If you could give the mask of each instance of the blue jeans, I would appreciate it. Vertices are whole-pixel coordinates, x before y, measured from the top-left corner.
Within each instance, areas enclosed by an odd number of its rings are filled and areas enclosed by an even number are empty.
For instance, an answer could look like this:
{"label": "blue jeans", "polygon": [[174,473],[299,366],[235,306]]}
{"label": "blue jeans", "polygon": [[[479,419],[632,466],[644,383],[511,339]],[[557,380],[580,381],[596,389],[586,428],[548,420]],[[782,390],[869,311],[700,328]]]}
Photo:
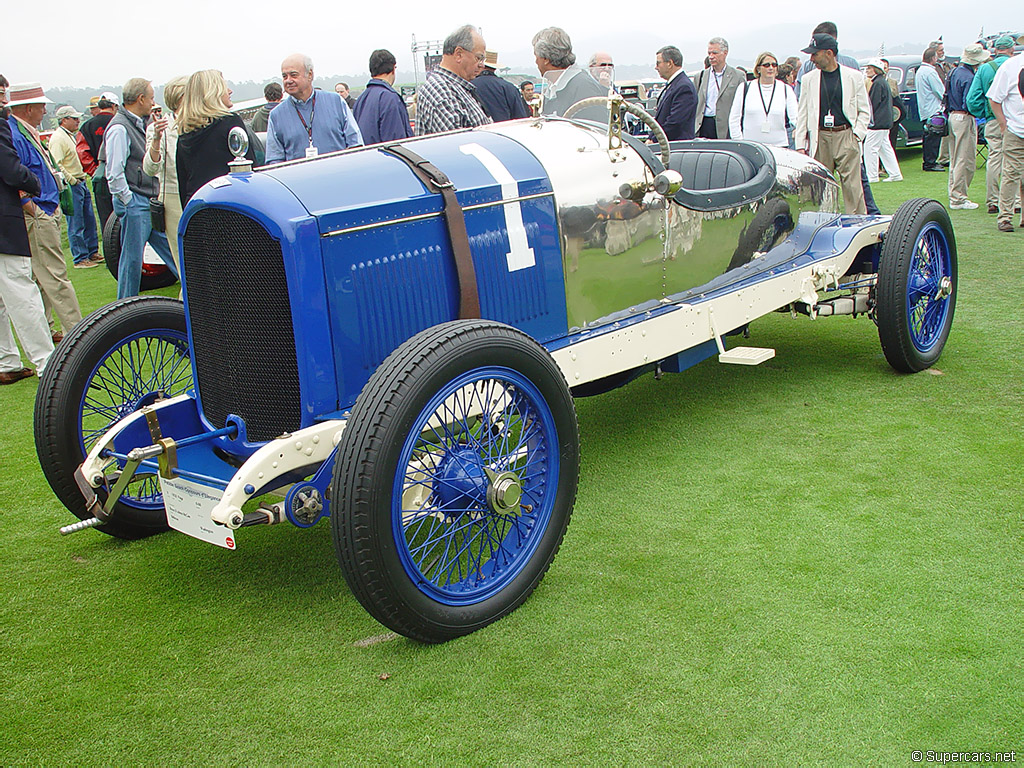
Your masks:
{"label": "blue jeans", "polygon": [[143,256],[145,246],[147,241],[174,274],[178,274],[169,247],[166,234],[152,230],[148,198],[132,192],[132,198],[127,206],[117,197],[113,198],[114,213],[118,216],[121,222],[121,247],[118,272],[118,299],[138,295],[140,286]]}
{"label": "blue jeans", "polygon": [[91,195],[86,182],[82,181],[70,187],[74,206],[74,212],[67,220],[69,243],[75,264],[86,260],[92,255],[98,253],[98,240],[96,220],[93,209]]}

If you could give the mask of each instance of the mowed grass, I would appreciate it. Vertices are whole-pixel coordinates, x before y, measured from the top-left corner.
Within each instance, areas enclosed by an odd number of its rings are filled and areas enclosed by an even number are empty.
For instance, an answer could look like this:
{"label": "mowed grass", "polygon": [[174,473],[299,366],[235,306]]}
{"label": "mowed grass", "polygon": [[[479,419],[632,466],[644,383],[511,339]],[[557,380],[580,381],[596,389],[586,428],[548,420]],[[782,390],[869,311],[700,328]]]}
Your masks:
{"label": "mowed grass", "polygon": [[[326,522],[306,532],[286,526],[245,529],[234,554],[174,533],[128,544],[92,531],[61,539],[56,528],[71,521],[42,478],[32,442],[33,381],[0,389],[0,526],[4,557],[0,628],[0,765],[239,764],[909,764],[912,750],[1024,750],[1024,550],[1020,472],[1024,407],[1018,289],[1024,264],[1024,230],[1008,236],[983,209],[952,212],[960,254],[959,295],[952,335],[935,370],[899,376],[883,360],[874,326],[865,318],[796,319],[777,314],[753,324],[751,344],[775,347],[778,356],[757,368],[705,364],[657,382],[650,375],[608,395],[577,401],[583,454],[579,495],[565,543],[537,592],[514,615],[468,637],[435,647],[391,637],[353,600],[338,570]],[[900,154],[907,182],[873,185],[879,204],[889,214],[905,199],[926,195],[947,203],[945,174],[921,174],[919,151]],[[114,298],[114,281],[98,269],[72,272],[83,307],[94,308]],[[970,197],[984,203],[981,170]]]}

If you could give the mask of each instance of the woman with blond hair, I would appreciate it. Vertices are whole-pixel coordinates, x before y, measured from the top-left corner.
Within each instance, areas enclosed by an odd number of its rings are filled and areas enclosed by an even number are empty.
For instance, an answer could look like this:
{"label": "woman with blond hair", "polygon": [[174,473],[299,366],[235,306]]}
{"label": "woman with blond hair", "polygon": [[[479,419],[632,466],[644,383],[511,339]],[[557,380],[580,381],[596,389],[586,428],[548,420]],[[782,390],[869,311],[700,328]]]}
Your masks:
{"label": "woman with blond hair", "polygon": [[778,61],[775,55],[766,51],[757,56],[753,70],[756,79],[743,84],[742,92],[738,89],[732,104],[729,121],[730,137],[788,148],[789,144],[786,127],[789,122],[796,123],[797,103],[793,89],[777,79]]}
{"label": "woman with blond hair", "polygon": [[[176,165],[180,200],[183,208],[200,187],[212,180],[228,173],[228,163],[234,158],[228,148],[228,133],[236,127],[246,130],[242,118],[231,112],[231,91],[221,72],[217,70],[202,70],[191,75],[185,85],[182,104],[176,115],[178,134]],[[247,159],[255,160],[254,147],[250,146],[246,154]]]}
{"label": "woman with blond hair", "polygon": [[143,158],[143,170],[147,175],[158,178],[160,184],[159,199],[164,206],[165,231],[175,265],[180,266],[177,232],[182,210],[179,194],[176,164],[176,149],[178,134],[174,119],[183,99],[186,81],[184,75],[170,79],[164,86],[163,98],[166,108],[172,115],[150,120],[146,133],[146,144],[148,149]]}

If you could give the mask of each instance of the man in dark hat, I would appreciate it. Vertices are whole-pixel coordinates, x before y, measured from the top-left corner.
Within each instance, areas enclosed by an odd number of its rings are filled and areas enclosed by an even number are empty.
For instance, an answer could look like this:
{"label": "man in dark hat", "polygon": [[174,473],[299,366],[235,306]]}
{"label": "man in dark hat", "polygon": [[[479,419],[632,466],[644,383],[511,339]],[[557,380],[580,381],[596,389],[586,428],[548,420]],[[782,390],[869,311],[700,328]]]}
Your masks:
{"label": "man in dark hat", "polygon": [[867,214],[861,178],[860,143],[866,135],[870,118],[869,104],[863,74],[858,70],[840,66],[837,60],[838,44],[833,36],[817,32],[803,52],[810,54],[816,69],[804,75],[799,102],[797,124],[794,137],[796,149],[811,156],[839,175],[846,214]]}

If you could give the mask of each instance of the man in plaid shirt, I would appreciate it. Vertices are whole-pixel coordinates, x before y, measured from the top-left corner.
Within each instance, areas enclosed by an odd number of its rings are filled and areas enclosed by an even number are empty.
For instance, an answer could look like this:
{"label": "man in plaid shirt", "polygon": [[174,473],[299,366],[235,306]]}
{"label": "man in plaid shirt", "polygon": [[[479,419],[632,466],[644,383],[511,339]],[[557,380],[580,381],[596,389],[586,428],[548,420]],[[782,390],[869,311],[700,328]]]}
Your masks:
{"label": "man in plaid shirt", "polygon": [[444,41],[439,69],[429,75],[423,87],[419,90],[416,100],[416,135],[423,135],[479,126],[493,122],[487,115],[471,82],[484,67],[486,43],[477,29],[471,25],[465,25],[452,32]]}

